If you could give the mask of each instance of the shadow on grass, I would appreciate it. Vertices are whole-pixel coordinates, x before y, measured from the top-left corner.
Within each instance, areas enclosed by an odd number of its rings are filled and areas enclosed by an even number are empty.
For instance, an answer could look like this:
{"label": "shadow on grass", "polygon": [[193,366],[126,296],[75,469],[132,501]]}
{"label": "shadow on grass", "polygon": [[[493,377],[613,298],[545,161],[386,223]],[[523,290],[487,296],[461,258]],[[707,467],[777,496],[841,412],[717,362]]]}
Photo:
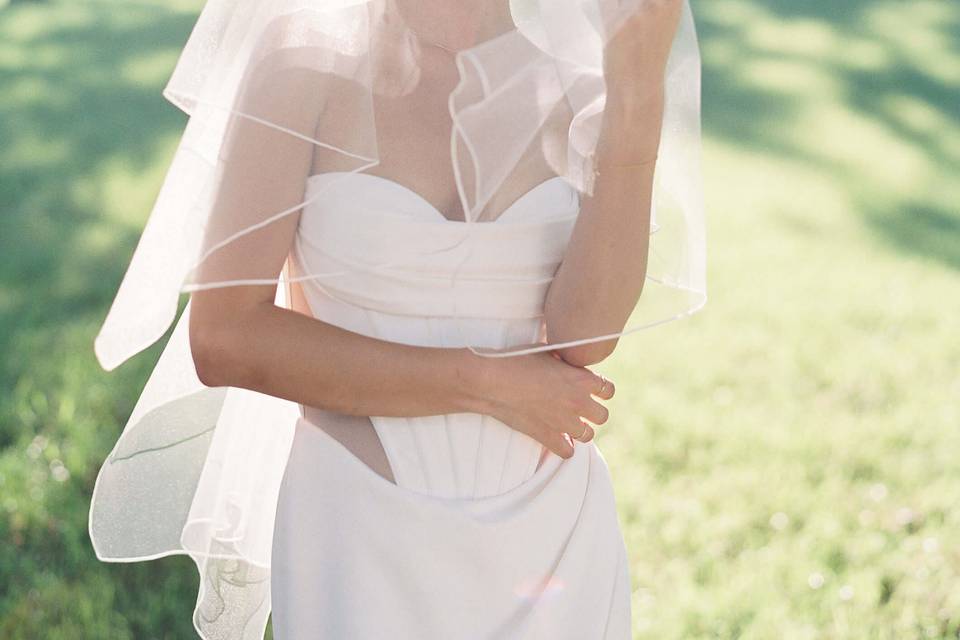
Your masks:
{"label": "shadow on grass", "polygon": [[[119,163],[132,173],[155,167],[162,139],[184,127],[184,115],[162,99],[158,88],[135,81],[125,67],[132,59],[181,47],[192,24],[191,16],[165,12],[142,5],[123,6],[104,3],[91,3],[81,24],[68,23],[48,28],[15,44],[24,55],[23,64],[0,66],[0,84],[7,95],[0,101],[0,138],[8,142],[0,160],[3,179],[0,195],[0,288],[16,302],[11,308],[1,309],[0,326],[9,327],[11,323],[54,326],[74,318],[79,313],[102,313],[127,263],[118,257],[131,250],[139,233],[136,229],[123,230],[96,254],[87,245],[79,252],[73,238],[89,224],[100,222],[101,210],[77,201],[78,184],[94,192],[84,200],[98,202],[103,198],[96,176],[106,162]],[[56,294],[56,283],[79,275],[87,277],[83,295],[64,300]],[[52,13],[59,10],[54,5],[41,9]],[[0,342],[5,352],[10,345]]]}
{"label": "shadow on grass", "polygon": [[104,211],[119,204],[104,177],[118,172],[134,184],[156,182],[138,174],[154,173],[187,120],[159,91],[197,16],[165,9],[163,4],[112,2],[81,3],[21,2],[0,10],[0,201],[0,390],[0,473],[6,515],[0,523],[0,636],[14,640],[30,638],[194,638],[190,616],[196,597],[197,573],[188,557],[132,565],[99,563],[87,535],[87,511],[96,471],[112,447],[164,341],[123,369],[125,375],[105,374],[94,361],[93,338],[125,270],[147,213],[138,204],[128,217],[131,226],[111,223]]}
{"label": "shadow on grass", "polygon": [[[832,97],[860,120],[898,142],[897,149],[909,148],[921,155],[944,177],[960,163],[960,151],[944,144],[944,137],[960,138],[960,82],[952,71],[960,62],[960,6],[955,3],[916,3],[910,25],[877,14],[892,5],[863,0],[839,3],[778,0],[762,3],[733,0],[729,2],[698,3],[695,7],[704,54],[703,84],[704,126],[708,134],[730,144],[771,156],[806,162],[843,181],[868,227],[896,250],[938,261],[952,268],[960,268],[960,209],[947,193],[931,193],[931,185],[919,182],[910,192],[896,191],[874,173],[875,149],[854,130],[846,134],[852,157],[864,149],[855,163],[819,148],[824,136],[836,133],[814,130],[800,137],[790,123],[819,96],[784,92],[743,80],[754,64],[769,62],[784,65],[783,69],[804,69],[829,77],[838,94]],[[922,109],[920,126],[904,117],[903,100]],[[820,38],[824,45],[818,51],[808,44]],[[711,57],[710,52],[724,50],[727,55]],[[856,62],[866,52],[866,61]]]}

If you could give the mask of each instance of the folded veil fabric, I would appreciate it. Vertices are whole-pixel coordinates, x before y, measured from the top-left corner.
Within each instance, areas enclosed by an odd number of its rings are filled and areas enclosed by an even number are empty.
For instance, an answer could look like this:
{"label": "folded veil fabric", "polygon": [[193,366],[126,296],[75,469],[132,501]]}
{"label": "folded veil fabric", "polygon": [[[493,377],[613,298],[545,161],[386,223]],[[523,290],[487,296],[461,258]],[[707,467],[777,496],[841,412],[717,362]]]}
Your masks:
{"label": "folded veil fabric", "polygon": [[[291,282],[310,279],[323,286],[362,270],[389,270],[417,256],[412,246],[322,271],[291,274],[289,264],[271,264],[263,247],[288,246],[299,211],[326,188],[305,191],[305,179],[316,166],[344,177],[379,166],[404,127],[378,127],[384,114],[409,118],[410,131],[449,137],[450,173],[434,179],[455,188],[464,216],[457,241],[441,249],[468,263],[472,237],[506,211],[494,197],[503,192],[519,192],[535,163],[545,164],[580,193],[593,195],[593,160],[607,91],[602,64],[603,47],[644,0],[517,0],[503,1],[503,13],[479,12],[472,30],[476,42],[452,57],[451,89],[426,73],[418,32],[438,33],[440,19],[414,0],[207,0],[163,94],[189,115],[188,123],[124,279],[94,344],[99,363],[109,371],[158,340],[175,320],[180,294],[203,289],[248,284],[277,284],[277,305],[289,306]],[[185,552],[195,560],[202,578],[193,623],[204,638],[261,638],[269,610],[269,558],[276,497],[298,414],[296,403],[238,388],[207,388],[197,379],[187,339],[188,303],[119,440],[99,473],[90,508],[89,532],[99,559],[123,563]],[[480,345],[465,344],[481,355],[505,357],[602,340],[648,328],[697,312],[706,301],[705,230],[700,170],[700,61],[692,14],[686,1],[667,67],[665,113],[654,186],[652,216],[646,281],[641,299],[621,332],[486,353]],[[464,282],[459,271],[450,278],[447,317],[467,319],[457,292]],[[433,120],[417,110],[400,108],[414,94],[426,105],[446,105],[447,121]]]}
{"label": "folded veil fabric", "polygon": [[[279,282],[280,270],[264,278],[245,250],[281,234],[282,221],[307,203],[300,184],[286,176],[302,176],[309,153],[331,171],[360,172],[380,164],[380,137],[373,109],[416,88],[420,74],[418,42],[403,20],[421,16],[388,0],[208,0],[163,94],[191,116],[141,239],[95,345],[97,356],[109,370],[161,337],[175,317],[179,294],[197,289],[255,282]],[[460,81],[449,95],[436,97],[448,103],[451,121],[451,166],[468,224],[488,222],[496,216],[483,209],[493,195],[517,182],[521,162],[529,159],[531,149],[543,154],[554,171],[583,193],[592,195],[591,166],[606,94],[601,49],[628,11],[645,0],[511,0],[509,6],[515,27],[484,40],[455,56]],[[700,62],[692,16],[686,5],[667,68],[665,115],[657,168],[647,274],[643,296],[620,335],[688,315],[705,302],[705,233],[700,172]],[[253,201],[233,185],[249,168],[250,151],[271,158],[268,176],[260,172]],[[390,268],[376,255],[368,263],[297,276],[323,282],[359,269]],[[533,349],[544,350],[611,337],[586,336]],[[462,251],[476,225],[466,224],[463,244],[449,250]],[[424,117],[411,111],[411,122]],[[450,315],[457,314],[452,297]]]}

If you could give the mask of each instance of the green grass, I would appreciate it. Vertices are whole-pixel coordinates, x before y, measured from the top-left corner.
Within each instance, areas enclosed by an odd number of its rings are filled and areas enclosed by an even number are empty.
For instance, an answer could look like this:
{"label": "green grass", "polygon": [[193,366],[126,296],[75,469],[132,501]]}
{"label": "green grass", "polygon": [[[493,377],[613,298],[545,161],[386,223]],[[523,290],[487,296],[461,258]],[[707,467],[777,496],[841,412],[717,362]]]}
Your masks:
{"label": "green grass", "polygon": [[[636,638],[875,639],[960,637],[960,252],[960,5],[949,1],[695,0],[704,61],[705,167],[709,210],[709,302],[699,315],[624,338],[613,357],[596,368],[619,385],[610,420],[597,437],[616,481],[618,503],[630,553]],[[184,117],[159,94],[195,18],[198,2],[16,3],[0,13],[0,454],[0,638],[190,638],[197,583],[194,565],[184,556],[122,566],[97,562],[86,534],[87,507],[96,471],[120,432],[162,344],[108,375],[95,364],[91,343],[129,259],[184,124]]]}

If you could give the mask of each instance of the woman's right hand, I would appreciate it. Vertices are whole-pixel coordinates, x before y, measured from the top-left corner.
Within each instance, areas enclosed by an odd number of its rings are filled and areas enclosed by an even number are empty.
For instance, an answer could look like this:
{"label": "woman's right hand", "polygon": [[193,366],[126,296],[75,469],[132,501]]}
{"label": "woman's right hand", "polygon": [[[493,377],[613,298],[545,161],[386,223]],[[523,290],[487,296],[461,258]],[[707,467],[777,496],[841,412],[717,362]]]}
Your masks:
{"label": "woman's right hand", "polygon": [[609,410],[594,398],[611,399],[615,392],[615,385],[608,379],[604,386],[603,378],[586,367],[570,365],[552,350],[516,356],[491,358],[474,354],[483,370],[481,377],[487,413],[514,429],[533,438],[561,457],[568,458],[573,455],[573,439],[583,434],[579,441],[587,443],[595,436],[595,430],[584,419],[598,425],[604,424],[609,419]]}

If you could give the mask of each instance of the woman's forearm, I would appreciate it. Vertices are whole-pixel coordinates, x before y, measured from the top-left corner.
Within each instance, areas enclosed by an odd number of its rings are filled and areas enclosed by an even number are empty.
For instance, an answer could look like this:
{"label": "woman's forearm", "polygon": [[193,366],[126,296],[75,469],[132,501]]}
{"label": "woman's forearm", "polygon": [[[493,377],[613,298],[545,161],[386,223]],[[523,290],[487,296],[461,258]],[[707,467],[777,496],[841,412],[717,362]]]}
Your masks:
{"label": "woman's forearm", "polygon": [[486,412],[482,373],[488,360],[465,349],[412,346],[371,338],[264,301],[245,310],[241,317],[195,333],[191,337],[194,358],[202,381],[209,386],[231,386],[244,388],[344,414],[368,416],[422,416],[461,412]]}
{"label": "woman's forearm", "polygon": [[[562,262],[549,289],[545,304],[545,323],[548,343],[555,343],[614,333],[622,331],[641,294],[646,276],[650,228],[650,214],[655,163],[649,161],[655,157],[659,143],[663,109],[662,94],[654,92],[644,104],[611,102],[607,107],[595,159],[598,171],[592,196],[585,198]],[[612,339],[559,349],[558,354],[571,364],[583,366],[601,361],[613,351],[617,340]]]}

